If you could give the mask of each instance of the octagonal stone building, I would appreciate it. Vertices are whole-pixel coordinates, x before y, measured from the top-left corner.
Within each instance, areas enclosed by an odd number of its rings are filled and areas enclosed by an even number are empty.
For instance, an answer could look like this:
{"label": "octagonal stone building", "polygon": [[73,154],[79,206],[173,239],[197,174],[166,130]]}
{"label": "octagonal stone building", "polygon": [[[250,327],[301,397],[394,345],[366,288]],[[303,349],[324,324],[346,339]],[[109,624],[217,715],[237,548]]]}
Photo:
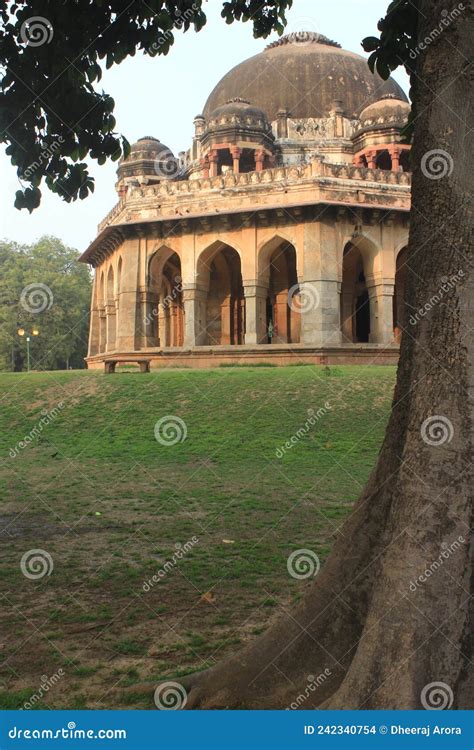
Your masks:
{"label": "octagonal stone building", "polygon": [[370,73],[366,60],[323,36],[309,32],[287,35],[229,71],[212,91],[195,121],[192,146],[177,156],[154,136],[139,139],[118,168],[118,203],[99,225],[98,235],[80,259],[95,268],[87,367],[102,367],[107,360],[130,361],[144,356],[156,367],[172,364],[201,367],[230,363],[365,362],[395,362],[404,321],[403,295],[410,200],[409,146],[401,142],[410,107],[402,90],[394,80],[384,81]]}

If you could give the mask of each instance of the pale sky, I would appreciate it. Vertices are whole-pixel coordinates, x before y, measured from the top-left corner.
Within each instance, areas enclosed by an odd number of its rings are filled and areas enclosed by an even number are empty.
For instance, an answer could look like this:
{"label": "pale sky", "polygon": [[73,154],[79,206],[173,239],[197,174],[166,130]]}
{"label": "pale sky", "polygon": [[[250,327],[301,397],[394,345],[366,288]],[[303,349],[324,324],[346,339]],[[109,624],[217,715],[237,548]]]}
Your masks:
{"label": "pale sky", "polygon": [[[263,50],[266,45],[278,37],[275,33],[266,40],[252,38],[252,24],[235,23],[229,26],[220,17],[222,0],[207,0],[204,8],[209,22],[198,34],[191,30],[184,34],[179,33],[168,56],[152,59],[140,54],[105,72],[100,86],[115,99],[116,128],[132,142],[145,135],[154,136],[170,147],[175,154],[190,147],[193,129],[193,118],[202,111],[209,93],[226,72],[243,60]],[[82,252],[95,237],[97,224],[118,200],[114,189],[116,162],[100,167],[94,162],[91,169],[96,181],[94,194],[85,200],[67,204],[44,188],[42,205],[30,215],[24,210],[20,212],[13,207],[14,195],[19,186],[15,171],[1,148],[0,159],[2,178],[0,182],[0,238],[29,244],[44,234],[53,234]],[[389,0],[294,0],[288,19],[287,33],[293,31],[317,31],[340,43],[343,48],[365,55],[359,43],[364,36],[375,35],[377,22],[384,14]],[[393,76],[407,93],[409,79],[399,68]]]}

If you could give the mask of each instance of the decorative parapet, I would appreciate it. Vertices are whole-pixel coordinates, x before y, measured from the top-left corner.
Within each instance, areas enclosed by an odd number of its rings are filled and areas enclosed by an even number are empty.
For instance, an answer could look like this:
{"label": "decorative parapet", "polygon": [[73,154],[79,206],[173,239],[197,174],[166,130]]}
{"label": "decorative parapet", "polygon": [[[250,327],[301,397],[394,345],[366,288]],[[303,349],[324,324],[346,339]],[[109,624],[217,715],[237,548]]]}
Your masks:
{"label": "decorative parapet", "polygon": [[366,197],[368,204],[390,206],[404,210],[409,209],[411,178],[411,173],[371,169],[345,164],[333,164],[316,159],[310,163],[294,166],[276,167],[259,172],[237,173],[230,172],[216,177],[169,181],[156,184],[130,186],[126,195],[107,215],[99,225],[99,232],[112,225],[149,219],[155,220],[205,215],[270,206],[274,204],[279,206],[321,202],[345,202],[351,199],[355,204],[364,202]]}
{"label": "decorative parapet", "polygon": [[114,220],[116,217],[120,215],[125,206],[125,200],[121,199],[108,213],[104,218],[98,225],[98,234],[106,227],[111,225],[115,223]]}

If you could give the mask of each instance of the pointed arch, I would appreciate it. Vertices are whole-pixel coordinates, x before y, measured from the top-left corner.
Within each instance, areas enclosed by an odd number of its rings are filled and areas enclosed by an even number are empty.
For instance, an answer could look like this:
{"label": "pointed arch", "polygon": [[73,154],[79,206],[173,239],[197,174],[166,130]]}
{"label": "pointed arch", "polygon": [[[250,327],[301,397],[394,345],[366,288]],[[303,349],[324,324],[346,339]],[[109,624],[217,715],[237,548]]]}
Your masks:
{"label": "pointed arch", "polygon": [[217,240],[202,251],[198,257],[196,265],[196,279],[201,289],[207,290],[206,311],[206,344],[211,345],[235,345],[244,343],[245,325],[245,304],[242,278],[241,261],[241,255],[236,248]]}
{"label": "pointed arch", "polygon": [[234,253],[238,256],[239,266],[242,267],[243,260],[241,250],[233,244],[231,245],[218,238],[213,242],[202,249],[199,253],[196,259],[196,283],[199,288],[207,290],[209,289],[211,267],[214,260],[221,252],[227,248],[231,248]]}
{"label": "pointed arch", "polygon": [[268,285],[270,272],[270,261],[276,250],[284,251],[286,247],[291,247],[296,249],[295,243],[289,238],[280,233],[277,233],[272,237],[263,241],[257,249],[257,278],[262,285]]}
{"label": "pointed arch", "polygon": [[298,343],[300,339],[301,317],[299,310],[299,288],[298,284],[296,250],[295,245],[286,238],[277,234],[262,245],[258,254],[258,278],[260,283],[267,288],[267,318],[266,322],[270,343]]}
{"label": "pointed arch", "polygon": [[106,314],[105,310],[106,300],[105,273],[103,268],[100,273],[100,275],[98,294],[99,320],[99,352],[103,353],[106,351],[107,341],[107,337]]}
{"label": "pointed arch", "polygon": [[114,277],[113,265],[110,265],[107,274],[106,297],[107,304],[111,304],[115,298]]}
{"label": "pointed arch", "polygon": [[150,329],[149,334],[152,344],[164,347],[179,347],[183,345],[184,335],[184,311],[181,263],[180,256],[170,247],[163,245],[154,252],[149,259],[147,272],[148,306],[147,322]]}
{"label": "pointed arch", "polygon": [[342,281],[340,302],[341,306],[340,318],[343,341],[353,343],[368,343],[370,335],[370,307],[367,283],[367,265],[370,261],[370,256],[364,255],[360,246],[351,241],[344,246],[342,262]]}

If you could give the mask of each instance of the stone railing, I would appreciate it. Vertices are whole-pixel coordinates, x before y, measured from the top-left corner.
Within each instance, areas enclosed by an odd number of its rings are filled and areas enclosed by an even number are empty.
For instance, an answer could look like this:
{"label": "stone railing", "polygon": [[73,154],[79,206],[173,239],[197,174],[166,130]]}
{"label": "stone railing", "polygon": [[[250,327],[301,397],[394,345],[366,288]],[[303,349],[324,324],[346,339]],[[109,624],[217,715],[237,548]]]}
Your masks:
{"label": "stone railing", "polygon": [[386,170],[374,169],[365,168],[351,165],[322,163],[322,174],[339,179],[350,179],[371,182],[377,182],[385,184],[411,185],[411,173],[407,172],[398,172]]}
{"label": "stone railing", "polygon": [[136,210],[138,202],[161,204],[194,201],[200,198],[212,200],[212,193],[225,194],[228,199],[233,195],[238,196],[240,189],[247,194],[254,189],[260,190],[273,184],[283,187],[287,185],[318,185],[322,187],[329,184],[335,186],[341,181],[358,182],[357,188],[369,185],[376,188],[377,184],[385,186],[402,186],[409,188],[411,181],[411,173],[364,168],[348,164],[333,164],[316,159],[310,163],[283,167],[276,167],[258,172],[241,173],[235,174],[231,172],[216,177],[169,181],[153,184],[130,185],[126,197],[116,204],[99,225],[99,232],[113,224],[131,204]]}

